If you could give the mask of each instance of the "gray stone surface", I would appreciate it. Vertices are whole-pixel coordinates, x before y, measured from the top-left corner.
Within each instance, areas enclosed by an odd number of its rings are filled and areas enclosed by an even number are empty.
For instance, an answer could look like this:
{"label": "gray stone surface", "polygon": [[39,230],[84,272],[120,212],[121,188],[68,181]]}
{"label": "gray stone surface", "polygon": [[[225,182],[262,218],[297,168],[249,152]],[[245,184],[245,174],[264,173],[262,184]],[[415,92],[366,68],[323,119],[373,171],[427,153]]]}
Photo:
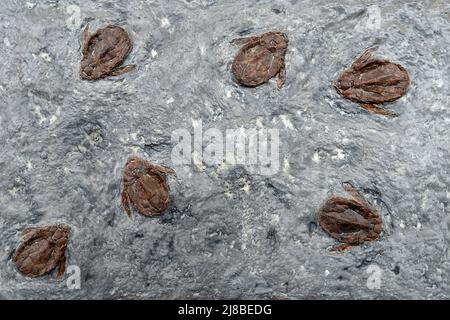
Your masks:
{"label": "gray stone surface", "polygon": [[[450,108],[449,87],[450,6],[448,1],[247,1],[229,0],[111,1],[5,0],[0,13],[0,298],[139,298],[292,298],[449,299]],[[159,164],[171,165],[171,131],[182,128],[193,131],[193,124],[201,119],[205,128],[279,128],[281,171],[272,177],[249,172],[245,166],[188,166],[177,169],[179,177],[170,180],[172,203],[163,218],[146,218],[136,213],[131,221],[124,212],[119,199],[123,166],[128,156],[134,153]],[[367,46],[379,45],[376,55],[402,63],[411,75],[409,94],[388,106],[401,115],[393,120],[369,114],[336,94],[331,83]],[[384,230],[380,238],[339,255],[327,251],[336,242],[313,224],[319,207],[329,194],[342,194],[341,181],[350,180],[359,186],[384,216]],[[71,226],[73,232],[67,252],[68,264],[81,267],[81,290],[71,290],[53,275],[30,280],[17,273],[10,259],[25,227],[63,221]],[[255,89],[241,88],[233,82],[229,67],[238,48],[229,43],[233,38],[271,30],[285,31],[291,40],[287,56],[287,81],[283,90],[277,90],[274,81]],[[80,34],[88,21],[92,30],[111,22],[126,27],[135,45],[126,63],[137,63],[137,70],[122,76],[93,82],[79,80]],[[380,289],[373,288],[369,282],[380,273]]]}

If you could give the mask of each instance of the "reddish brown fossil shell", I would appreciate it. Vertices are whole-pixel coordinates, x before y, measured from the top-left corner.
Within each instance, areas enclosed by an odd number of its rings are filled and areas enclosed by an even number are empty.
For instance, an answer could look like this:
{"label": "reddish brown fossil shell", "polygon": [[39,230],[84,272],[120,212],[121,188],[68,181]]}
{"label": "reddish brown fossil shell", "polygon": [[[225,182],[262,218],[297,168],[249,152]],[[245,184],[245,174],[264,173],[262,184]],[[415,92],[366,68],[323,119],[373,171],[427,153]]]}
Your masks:
{"label": "reddish brown fossil shell", "polygon": [[277,32],[268,32],[258,36],[233,40],[236,43],[243,43],[244,45],[239,51],[232,64],[232,71],[237,81],[242,85],[250,87],[254,87],[266,82],[278,74],[279,78],[277,84],[279,89],[283,86],[286,77],[285,62],[285,56],[288,46],[288,39],[285,33]]}
{"label": "reddish brown fossil shell", "polygon": [[346,245],[336,247],[338,249],[345,248],[349,245],[357,245],[369,241],[377,239],[382,230],[382,221],[381,217],[378,213],[356,189],[349,183],[343,183],[344,189],[353,195],[353,198],[335,197],[329,198],[322,206],[319,211],[319,223],[324,231],[337,240]]}
{"label": "reddish brown fossil shell", "polygon": [[87,80],[94,80],[110,76],[118,76],[131,70],[135,67],[134,65],[122,66],[121,65],[128,55],[132,47],[132,43],[130,38],[125,30],[118,26],[109,25],[103,28],[98,29],[93,35],[89,35],[89,25],[87,25],[83,35],[83,41],[82,58],[80,66],[80,78]]}
{"label": "reddish brown fossil shell", "polygon": [[58,267],[58,277],[61,277],[65,271],[65,262],[66,260],[65,253],[70,233],[70,229],[67,225],[57,224],[40,227],[34,227],[26,229],[23,233],[23,238],[22,242],[17,249],[13,258],[13,262],[15,263],[17,270],[25,276],[30,277],[38,277],[49,273]]}
{"label": "reddish brown fossil shell", "polygon": [[167,175],[175,175],[175,171],[170,168],[156,165],[137,157],[130,157],[125,166],[123,181],[122,202],[127,214],[131,217],[130,203],[142,214],[146,216],[154,216],[161,215],[164,210],[168,207],[169,201],[169,187],[166,180]]}
{"label": "reddish brown fossil shell", "polygon": [[376,105],[395,100],[406,94],[410,82],[408,73],[404,67],[398,64],[385,60],[374,58],[372,55],[375,48],[369,48],[354,62],[351,67],[344,71],[335,82],[335,87],[338,93],[350,100],[359,104],[363,108],[372,113],[380,114],[388,116],[396,116],[396,114],[388,110]]}

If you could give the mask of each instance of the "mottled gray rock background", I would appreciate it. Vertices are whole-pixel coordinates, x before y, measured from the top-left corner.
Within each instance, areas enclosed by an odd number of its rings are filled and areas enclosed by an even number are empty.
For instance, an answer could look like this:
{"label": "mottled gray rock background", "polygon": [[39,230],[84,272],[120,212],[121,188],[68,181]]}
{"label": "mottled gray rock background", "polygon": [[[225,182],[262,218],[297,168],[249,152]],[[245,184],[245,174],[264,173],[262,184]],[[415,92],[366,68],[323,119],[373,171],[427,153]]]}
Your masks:
{"label": "mottled gray rock background", "polygon": [[[173,0],[167,1],[5,0],[0,13],[0,176],[0,298],[139,298],[298,298],[449,299],[450,187],[450,129],[449,86],[450,6],[447,0],[425,1],[259,1]],[[276,128],[280,130],[280,172],[272,177],[255,174],[243,166],[189,166],[177,169],[179,178],[170,180],[172,203],[163,218],[146,218],[136,213],[130,221],[120,205],[122,167],[129,155],[136,154],[155,162],[171,166],[172,130],[183,128],[193,132],[193,124],[201,120],[204,128]],[[365,48],[378,44],[376,55],[402,63],[411,75],[409,94],[388,106],[401,115],[393,120],[369,114],[335,94],[331,83]],[[326,250],[336,242],[313,224],[319,207],[327,196],[343,193],[339,183],[349,179],[359,186],[384,216],[384,231],[379,240],[356,247],[344,254],[333,254]],[[54,275],[30,280],[18,274],[10,260],[25,227],[63,221],[71,226],[73,232],[68,250],[68,265],[79,265],[81,272],[81,290],[69,290],[65,280],[57,282]],[[255,89],[241,88],[233,82],[229,67],[238,48],[229,43],[233,38],[277,29],[288,34],[290,42],[287,58],[287,81],[283,90],[277,90],[274,82]],[[80,34],[88,21],[92,30],[111,22],[126,27],[135,45],[126,63],[136,63],[137,70],[119,77],[93,82],[79,80]],[[379,290],[367,285],[371,278],[380,274]]]}

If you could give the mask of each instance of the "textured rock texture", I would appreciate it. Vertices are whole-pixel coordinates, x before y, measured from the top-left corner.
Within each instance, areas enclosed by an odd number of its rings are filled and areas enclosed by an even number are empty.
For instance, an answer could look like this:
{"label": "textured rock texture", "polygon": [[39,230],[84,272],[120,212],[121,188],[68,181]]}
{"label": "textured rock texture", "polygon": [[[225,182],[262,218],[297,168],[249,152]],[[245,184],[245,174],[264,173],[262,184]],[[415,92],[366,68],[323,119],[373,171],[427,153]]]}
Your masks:
{"label": "textured rock texture", "polygon": [[[449,88],[450,4],[446,0],[424,1],[303,1],[173,0],[167,1],[5,0],[0,15],[0,298],[121,298],[125,299],[216,298],[296,298],[449,299],[450,187],[450,123]],[[135,213],[130,221],[120,204],[120,195],[123,164],[132,153],[159,164],[171,165],[171,131],[184,128],[191,131],[201,119],[204,128],[279,128],[280,142],[280,172],[270,177],[251,172],[244,166],[187,166],[176,168],[178,177],[170,180],[172,203],[162,218],[147,218]],[[337,95],[331,83],[366,47],[379,45],[376,55],[401,63],[409,72],[412,81],[407,95],[388,106],[400,116],[393,120],[369,114]],[[379,239],[341,254],[332,254],[326,249],[336,243],[315,225],[317,210],[329,195],[343,193],[339,183],[348,180],[359,186],[384,217],[384,231]],[[81,289],[69,289],[65,280],[57,282],[54,274],[38,279],[26,279],[16,271],[11,259],[24,228],[57,222],[66,223],[72,228],[66,263],[81,268]],[[241,88],[233,80],[229,67],[239,47],[230,44],[231,39],[273,30],[285,32],[291,40],[287,55],[287,84],[277,91],[274,81],[255,89]],[[78,74],[82,30],[88,21],[92,30],[113,22],[127,29],[135,45],[126,63],[137,64],[137,69],[119,77],[93,82],[81,81]]]}

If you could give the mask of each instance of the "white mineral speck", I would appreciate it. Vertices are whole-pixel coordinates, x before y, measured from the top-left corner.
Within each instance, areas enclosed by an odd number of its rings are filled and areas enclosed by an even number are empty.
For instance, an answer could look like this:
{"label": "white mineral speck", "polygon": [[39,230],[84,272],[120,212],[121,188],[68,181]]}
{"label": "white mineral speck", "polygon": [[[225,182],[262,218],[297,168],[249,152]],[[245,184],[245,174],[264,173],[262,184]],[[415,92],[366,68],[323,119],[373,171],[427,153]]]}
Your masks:
{"label": "white mineral speck", "polygon": [[11,44],[8,38],[6,36],[3,40],[4,44],[8,47],[11,47]]}
{"label": "white mineral speck", "polygon": [[287,174],[289,173],[290,166],[289,161],[287,158],[284,158],[283,163],[283,172]]}
{"label": "white mineral speck", "polygon": [[287,129],[292,129],[290,130],[294,129],[294,127],[292,123],[288,117],[286,116],[288,115],[280,115],[280,118],[283,124]]}
{"label": "white mineral speck", "polygon": [[257,117],[255,121],[256,122],[256,126],[259,128],[263,128],[264,127],[262,122],[262,118],[261,117]]}
{"label": "white mineral speck", "polygon": [[9,192],[11,196],[15,196],[17,192],[18,189],[15,187],[12,188],[7,191]]}
{"label": "white mineral speck", "polygon": [[341,149],[338,148],[334,150],[335,153],[336,154],[330,157],[334,160],[342,160],[346,158],[346,156],[345,152]]}
{"label": "white mineral speck", "polygon": [[244,180],[244,186],[240,189],[242,190],[247,194],[249,193],[250,189],[250,184],[249,186],[248,181]]}
{"label": "white mineral speck", "polygon": [[167,28],[170,27],[171,23],[170,25],[170,22],[167,17],[163,17],[161,20],[161,25],[163,28]]}
{"label": "white mineral speck", "polygon": [[320,161],[320,157],[318,153],[316,152],[315,152],[312,157],[312,161],[316,163],[319,163]]}

